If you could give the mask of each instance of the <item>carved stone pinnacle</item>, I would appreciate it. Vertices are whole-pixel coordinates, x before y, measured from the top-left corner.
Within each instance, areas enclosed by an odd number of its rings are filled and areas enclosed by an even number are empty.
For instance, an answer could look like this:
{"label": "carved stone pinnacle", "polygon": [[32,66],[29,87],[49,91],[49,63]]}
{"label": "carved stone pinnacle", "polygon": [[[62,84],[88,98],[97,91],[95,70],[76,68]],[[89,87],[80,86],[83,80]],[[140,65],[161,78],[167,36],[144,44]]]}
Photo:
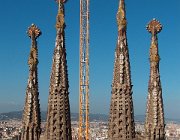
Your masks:
{"label": "carved stone pinnacle", "polygon": [[117,14],[117,18],[118,30],[120,30],[126,27],[127,23],[126,18],[125,5],[124,0],[121,0],[120,3],[119,8]]}
{"label": "carved stone pinnacle", "polygon": [[26,95],[24,108],[22,120],[22,125],[21,140],[40,140],[41,130],[41,117],[39,100],[38,83],[38,72],[37,68],[38,60],[38,54],[37,43],[35,39],[39,36],[41,32],[40,31],[33,23],[30,28],[29,26],[28,34],[32,41],[32,43],[29,57],[28,61],[29,67],[29,74],[28,83],[26,91]]}
{"label": "carved stone pinnacle", "polygon": [[126,27],[126,16],[125,5],[124,0],[121,0],[120,3],[117,16],[118,26],[118,38],[115,55],[114,70],[113,74],[111,98],[108,129],[108,140],[134,140],[135,138],[135,133],[134,114],[133,103],[132,94],[132,90],[130,66],[129,53],[127,44]]}
{"label": "carved stone pinnacle", "polygon": [[157,34],[162,30],[162,26],[158,20],[154,19],[148,24],[147,29],[151,34],[152,34],[150,52],[150,76],[148,88],[147,108],[146,110],[145,129],[145,138],[142,140],[165,140],[165,131],[164,112],[163,104],[162,91],[161,82],[160,78],[159,65],[160,58],[158,50],[158,39]]}
{"label": "carved stone pinnacle", "polygon": [[27,33],[30,38],[32,38],[34,36],[36,38],[38,38],[41,34],[41,32],[39,28],[34,24],[32,24],[28,29]]}
{"label": "carved stone pinnacle", "polygon": [[69,100],[69,89],[68,91],[69,85],[68,76],[67,65],[65,39],[65,34],[64,27],[65,29],[64,14],[64,5],[65,0],[58,0],[59,7],[58,12],[56,24],[57,33],[56,36],[56,40],[53,59],[52,70],[50,80],[50,85],[48,103],[47,119],[46,124],[46,130],[44,140],[72,140],[71,125],[70,107]]}
{"label": "carved stone pinnacle", "polygon": [[58,3],[64,3],[68,0],[54,0]]}
{"label": "carved stone pinnacle", "polygon": [[56,29],[61,29],[65,27],[64,13],[64,8],[63,4],[67,1],[65,0],[56,0],[59,4],[59,8],[58,13],[56,19]]}
{"label": "carved stone pinnacle", "polygon": [[146,28],[149,32],[153,34],[156,33],[156,34],[160,32],[162,30],[162,26],[160,22],[154,18],[151,22],[150,20],[150,22],[147,26]]}

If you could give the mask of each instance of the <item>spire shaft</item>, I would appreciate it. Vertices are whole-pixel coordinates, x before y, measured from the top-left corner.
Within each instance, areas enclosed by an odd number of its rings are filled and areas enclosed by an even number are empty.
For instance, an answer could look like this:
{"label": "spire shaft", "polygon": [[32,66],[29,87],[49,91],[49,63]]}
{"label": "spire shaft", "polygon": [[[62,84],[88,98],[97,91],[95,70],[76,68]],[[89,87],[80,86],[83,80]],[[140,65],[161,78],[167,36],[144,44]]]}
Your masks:
{"label": "spire shaft", "polygon": [[46,126],[45,139],[48,140],[70,140],[72,139],[71,130],[70,107],[69,102],[69,90],[68,92],[69,85],[68,80],[67,63],[66,56],[65,39],[65,35],[64,28],[65,30],[64,13],[64,2],[66,1],[61,0],[61,6],[59,7],[56,24],[57,35],[56,36],[56,40],[53,59],[52,70],[50,79],[50,83],[49,96],[48,103],[47,122]]}
{"label": "spire shaft", "polygon": [[158,21],[154,19],[148,24],[147,29],[152,35],[151,45],[150,50],[150,75],[148,91],[148,95],[147,108],[145,124],[145,136],[146,140],[165,140],[165,130],[164,117],[163,102],[162,95],[162,91],[160,78],[159,69],[159,62],[160,60],[158,52],[158,41],[157,34],[162,30],[162,26],[159,21]]}
{"label": "spire shaft", "polygon": [[41,132],[41,126],[40,128],[41,123],[40,112],[40,108],[38,96],[39,96],[38,87],[38,73],[37,75],[38,54],[37,43],[36,39],[41,35],[41,31],[33,24],[32,25],[28,30],[28,34],[31,39],[32,44],[29,58],[28,62],[29,66],[29,76],[27,88],[26,93],[26,99],[24,108],[23,119],[22,126],[23,124],[23,130],[21,139],[24,140],[39,140]]}
{"label": "spire shaft", "polygon": [[113,140],[133,140],[135,137],[134,113],[133,110],[132,89],[131,81],[130,68],[129,54],[127,42],[126,31],[126,24],[125,5],[124,0],[120,2],[120,4],[117,15],[118,29],[118,38],[116,50],[115,55],[114,72],[112,84],[111,101],[110,109],[108,135],[108,139]]}

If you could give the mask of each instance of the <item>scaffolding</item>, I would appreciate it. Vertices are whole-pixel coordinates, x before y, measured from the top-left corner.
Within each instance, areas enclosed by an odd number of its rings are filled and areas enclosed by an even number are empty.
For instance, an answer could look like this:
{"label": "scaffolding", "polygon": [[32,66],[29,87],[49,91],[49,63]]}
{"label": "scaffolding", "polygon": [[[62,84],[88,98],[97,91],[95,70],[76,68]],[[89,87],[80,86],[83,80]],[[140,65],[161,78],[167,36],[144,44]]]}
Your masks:
{"label": "scaffolding", "polygon": [[79,68],[80,72],[79,87],[79,140],[89,140],[89,0],[80,0],[80,64]]}

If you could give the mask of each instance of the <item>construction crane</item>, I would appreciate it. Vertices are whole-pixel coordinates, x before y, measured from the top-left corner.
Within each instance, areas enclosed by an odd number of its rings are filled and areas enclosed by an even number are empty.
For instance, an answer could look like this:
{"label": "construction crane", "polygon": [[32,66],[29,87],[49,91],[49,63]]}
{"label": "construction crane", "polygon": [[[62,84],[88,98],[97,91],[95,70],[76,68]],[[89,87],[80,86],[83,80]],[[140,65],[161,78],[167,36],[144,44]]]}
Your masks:
{"label": "construction crane", "polygon": [[79,90],[79,140],[89,140],[89,0],[80,0],[80,69]]}

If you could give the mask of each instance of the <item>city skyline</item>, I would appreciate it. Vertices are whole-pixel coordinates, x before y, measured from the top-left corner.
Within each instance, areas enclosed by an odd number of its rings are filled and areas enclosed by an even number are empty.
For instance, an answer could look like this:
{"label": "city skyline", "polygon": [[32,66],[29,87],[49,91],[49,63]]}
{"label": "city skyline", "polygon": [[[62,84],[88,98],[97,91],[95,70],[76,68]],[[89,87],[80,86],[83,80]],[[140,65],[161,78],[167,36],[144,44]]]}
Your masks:
{"label": "city skyline", "polygon": [[[39,53],[39,87],[41,110],[47,110],[48,95],[49,89],[50,75],[55,38],[55,17],[57,13],[57,6],[54,1],[38,1],[32,0],[32,3],[23,3],[19,0],[15,2],[7,1],[0,1],[0,8],[1,10],[0,15],[1,19],[0,28],[3,34],[0,35],[0,47],[1,45],[0,60],[1,65],[0,76],[0,112],[4,112],[23,109],[28,70],[27,61],[30,46],[26,31],[29,24],[34,23],[42,30],[42,37],[38,39]],[[154,0],[145,3],[143,0],[131,1],[127,0],[126,4],[128,24],[127,31],[128,44],[130,56],[131,70],[133,89],[134,109],[135,115],[145,114],[146,102],[148,92],[149,66],[149,56],[150,36],[146,31],[145,26],[153,17],[161,21],[164,26],[162,33],[159,36],[159,50],[161,58],[160,65],[161,76],[165,113],[165,117],[176,118],[180,118],[180,112],[176,106],[180,105],[178,101],[180,97],[180,87],[177,86],[180,81],[180,67],[178,61],[180,56],[178,56],[180,42],[178,42],[178,36],[180,32],[180,28],[177,27],[180,22],[180,14],[176,13],[178,10],[179,1],[175,0],[171,3],[171,8],[168,1],[158,2]],[[116,47],[117,31],[116,15],[118,7],[119,0],[109,4],[107,0],[103,2],[97,1],[90,1],[90,113],[99,113],[108,114],[111,94],[111,86],[113,73],[114,57],[114,51]],[[71,112],[78,112],[79,86],[79,0],[69,1],[66,4],[66,13],[65,17],[66,25],[66,37],[67,58],[69,79],[70,91],[70,102]],[[103,98],[100,105],[99,98]]]}

